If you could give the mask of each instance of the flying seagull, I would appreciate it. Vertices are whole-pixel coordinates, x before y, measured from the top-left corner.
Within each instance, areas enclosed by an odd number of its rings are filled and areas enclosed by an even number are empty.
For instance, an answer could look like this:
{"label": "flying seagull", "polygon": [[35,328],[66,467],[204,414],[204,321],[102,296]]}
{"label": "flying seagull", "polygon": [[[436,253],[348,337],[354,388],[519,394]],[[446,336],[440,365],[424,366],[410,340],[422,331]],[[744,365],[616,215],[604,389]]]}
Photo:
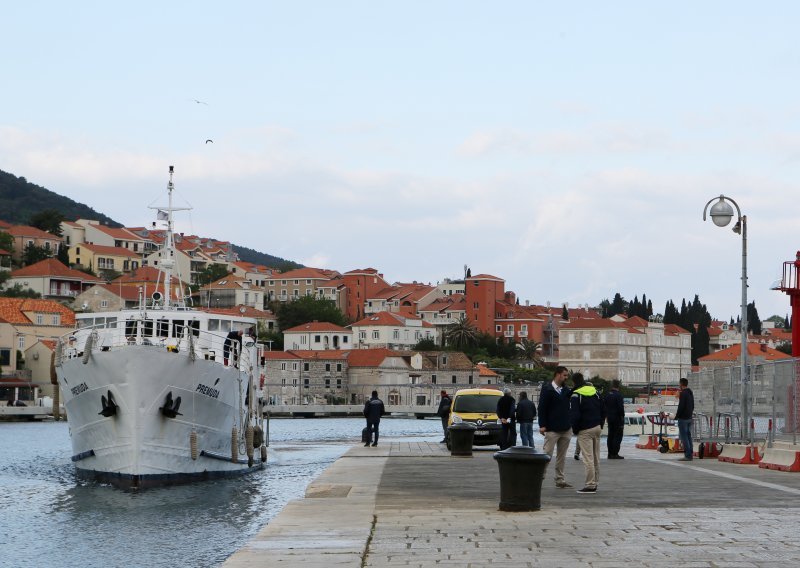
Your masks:
{"label": "flying seagull", "polygon": [[203,104],[207,106],[208,106],[208,103],[197,99],[191,99],[198,104]]}
{"label": "flying seagull", "polygon": [[208,138],[205,142],[206,144],[211,143],[213,143],[213,140],[209,139]]}

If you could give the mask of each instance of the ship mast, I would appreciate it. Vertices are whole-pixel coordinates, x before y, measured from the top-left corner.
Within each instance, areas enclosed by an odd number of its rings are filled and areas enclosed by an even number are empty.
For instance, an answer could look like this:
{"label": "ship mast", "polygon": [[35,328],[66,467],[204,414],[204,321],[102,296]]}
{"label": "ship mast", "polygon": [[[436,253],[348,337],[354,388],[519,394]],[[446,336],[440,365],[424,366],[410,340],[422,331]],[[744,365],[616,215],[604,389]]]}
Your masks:
{"label": "ship mast", "polygon": [[[158,218],[162,221],[161,214],[166,212],[167,229],[159,267],[164,274],[164,294],[163,305],[164,309],[169,309],[171,305],[172,301],[170,290],[171,286],[172,273],[175,266],[175,252],[173,211],[191,210],[191,207],[173,207],[173,195],[174,185],[173,180],[174,166],[169,165],[169,179],[167,187],[168,193],[168,207],[149,207],[158,210]],[[181,304],[183,304],[181,293]]]}

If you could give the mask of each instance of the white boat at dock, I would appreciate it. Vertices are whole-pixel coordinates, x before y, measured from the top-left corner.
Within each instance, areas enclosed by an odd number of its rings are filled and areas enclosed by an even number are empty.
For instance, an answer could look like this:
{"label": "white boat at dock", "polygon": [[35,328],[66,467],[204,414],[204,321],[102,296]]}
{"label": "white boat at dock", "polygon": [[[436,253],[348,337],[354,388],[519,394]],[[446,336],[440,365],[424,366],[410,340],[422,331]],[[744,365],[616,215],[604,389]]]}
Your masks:
{"label": "white boat at dock", "polygon": [[[264,466],[266,455],[263,419],[256,395],[259,346],[246,332],[257,324],[254,319],[208,313],[190,307],[180,291],[176,294],[172,272],[174,268],[173,212],[183,209],[172,207],[173,169],[170,165],[168,189],[169,206],[159,208],[159,219],[166,221],[166,234],[159,267],[164,278],[154,290],[139,289],[139,307],[121,311],[77,314],[77,329],[57,342],[55,362],[57,376],[69,422],[73,461],[79,475],[123,487],[137,488],[244,474]],[[229,331],[244,330],[240,342],[228,337]]]}

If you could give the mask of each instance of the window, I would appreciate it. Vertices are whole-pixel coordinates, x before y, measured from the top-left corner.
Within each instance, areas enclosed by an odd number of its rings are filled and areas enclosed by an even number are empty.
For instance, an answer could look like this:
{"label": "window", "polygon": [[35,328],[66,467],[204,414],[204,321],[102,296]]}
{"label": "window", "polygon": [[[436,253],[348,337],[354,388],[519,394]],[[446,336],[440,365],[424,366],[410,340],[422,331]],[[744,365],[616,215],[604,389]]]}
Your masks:
{"label": "window", "polygon": [[394,329],[396,330],[393,330],[393,339],[398,340],[399,340],[400,336],[399,330],[398,329]]}
{"label": "window", "polygon": [[275,282],[271,280],[270,280],[268,284],[270,286],[274,286],[275,284]]}
{"label": "window", "polygon": [[468,378],[468,382],[469,384],[473,384],[473,377],[471,374]]}
{"label": "window", "polygon": [[282,364],[281,362],[281,370],[285,371],[287,369],[287,365],[284,361]]}
{"label": "window", "polygon": [[294,380],[293,378],[292,384],[295,388],[297,386],[298,382],[296,378]]}
{"label": "window", "polygon": [[309,371],[310,365],[308,362],[305,362],[303,365],[304,371]]}
{"label": "window", "polygon": [[299,298],[299,290],[297,289],[293,289],[293,297],[295,298]]}
{"label": "window", "polygon": [[431,377],[431,383],[433,384],[437,384],[437,378],[436,374],[432,374]]}
{"label": "window", "polygon": [[331,365],[330,363],[326,363],[325,366],[325,370],[326,372],[330,372],[331,370]]}
{"label": "window", "polygon": [[294,285],[299,285],[299,280],[297,279],[294,280]]}
{"label": "window", "polygon": [[287,280],[282,280],[281,283],[281,285],[285,285],[287,284]]}
{"label": "window", "polygon": [[325,386],[326,388],[330,388],[331,381],[329,380],[331,379],[325,379]]}
{"label": "window", "polygon": [[157,327],[156,332],[158,337],[169,337],[169,324],[170,324],[169,320],[164,319],[160,319],[157,323]]}
{"label": "window", "polygon": [[442,363],[443,365],[447,365],[447,356],[443,356],[442,359]]}
{"label": "window", "polygon": [[309,388],[310,382],[311,381],[307,378],[305,378],[304,381],[304,388]]}
{"label": "window", "polygon": [[301,335],[300,339],[300,343],[303,345],[305,345],[307,341],[307,337],[305,335]]}
{"label": "window", "polygon": [[6,366],[10,365],[11,357],[11,349],[0,349],[0,366]]}
{"label": "window", "polygon": [[36,314],[36,324],[39,325],[43,325],[44,319],[44,315],[42,314]]}
{"label": "window", "polygon": [[298,363],[294,362],[296,363],[292,363],[292,369],[293,371],[297,371],[298,369]]}
{"label": "window", "polygon": [[20,350],[24,350],[25,348],[25,337],[23,336],[19,336],[18,341],[18,349]]}
{"label": "window", "polygon": [[361,340],[365,340],[366,338],[366,331],[360,331],[359,334],[359,339]]}
{"label": "window", "polygon": [[282,386],[286,386],[286,379],[284,378],[282,378],[281,381]]}
{"label": "window", "polygon": [[220,321],[217,319],[209,319],[208,322],[208,331],[218,331],[220,326]]}
{"label": "window", "polygon": [[372,334],[372,338],[375,339],[379,339],[380,335],[380,334],[379,330],[373,330]]}
{"label": "window", "polygon": [[347,342],[348,344],[348,338],[347,336],[343,336],[342,339],[342,343],[346,344]]}
{"label": "window", "polygon": [[501,332],[502,330],[502,325],[498,325],[500,324],[496,325],[496,330],[497,332]]}
{"label": "window", "polygon": [[452,375],[452,384],[456,384],[457,382],[457,377],[456,375]]}
{"label": "window", "polygon": [[341,363],[337,363],[336,367],[336,371],[339,372],[343,371],[342,370],[342,365]]}
{"label": "window", "polygon": [[307,279],[306,282],[307,285],[311,285],[312,283],[313,282],[309,279]]}
{"label": "window", "polygon": [[474,302],[473,304],[473,308],[477,309],[478,307],[479,309],[479,304],[478,302]]}
{"label": "window", "polygon": [[100,305],[101,308],[107,308],[108,306],[108,301],[106,300],[101,300]]}
{"label": "window", "polygon": [[337,379],[337,387],[339,390],[342,386],[342,381],[341,379]]}
{"label": "window", "polygon": [[314,338],[314,342],[316,343],[320,343],[321,341],[321,336],[319,335],[315,335]]}

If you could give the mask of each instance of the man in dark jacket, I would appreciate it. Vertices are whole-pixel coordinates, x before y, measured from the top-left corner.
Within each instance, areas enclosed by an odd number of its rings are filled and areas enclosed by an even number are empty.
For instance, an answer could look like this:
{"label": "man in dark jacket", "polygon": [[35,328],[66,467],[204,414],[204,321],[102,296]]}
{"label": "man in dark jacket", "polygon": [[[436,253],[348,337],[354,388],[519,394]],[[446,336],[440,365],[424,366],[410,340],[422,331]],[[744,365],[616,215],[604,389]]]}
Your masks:
{"label": "man in dark jacket", "polygon": [[521,443],[523,446],[534,447],[533,436],[533,422],[536,416],[536,408],[534,404],[528,397],[526,392],[523,391],[519,393],[519,400],[516,409],[516,420],[519,424],[520,430]]}
{"label": "man in dark jacket", "polygon": [[452,401],[445,390],[441,390],[441,395],[440,402],[437,410],[437,414],[441,419],[444,436],[440,443],[446,443],[448,423]]}
{"label": "man in dark jacket", "polygon": [[623,436],[625,411],[623,398],[619,391],[620,383],[619,379],[614,379],[611,383],[610,391],[605,397],[604,401],[605,411],[608,427],[607,441],[608,459],[624,459],[619,453]]}
{"label": "man in dark jacket", "polygon": [[514,421],[515,413],[515,400],[512,395],[510,389],[506,388],[503,395],[497,402],[496,413],[501,422],[501,438],[499,443],[501,451],[514,445],[516,438],[516,433]]}
{"label": "man in dark jacket", "polygon": [[573,373],[573,380],[574,386],[570,400],[570,420],[573,432],[578,438],[577,442],[586,473],[584,487],[576,492],[582,494],[596,493],[599,475],[600,436],[605,417],[605,408],[596,388],[586,381],[581,373]]}
{"label": "man in dark jacket", "polygon": [[[366,402],[363,413],[367,423],[368,437],[364,447],[370,446],[370,440],[372,440],[372,446],[375,447],[378,443],[380,418],[385,414],[384,403],[379,399],[377,391],[373,390],[372,395],[370,400]],[[372,436],[374,432],[374,440]]]}
{"label": "man in dark jacket", "polygon": [[679,436],[684,453],[684,457],[680,458],[679,461],[691,461],[693,458],[693,444],[691,431],[694,408],[694,404],[693,393],[688,386],[688,379],[682,377],[679,382],[680,388],[679,402],[675,417],[678,424]]}
{"label": "man in dark jacket", "polygon": [[542,385],[538,408],[539,433],[545,436],[543,451],[552,457],[554,448],[556,452],[555,475],[556,487],[563,488],[573,487],[566,480],[564,474],[565,461],[571,438],[571,429],[569,415],[569,402],[571,391],[564,385],[569,373],[566,367],[558,366],[555,370],[552,383]]}

